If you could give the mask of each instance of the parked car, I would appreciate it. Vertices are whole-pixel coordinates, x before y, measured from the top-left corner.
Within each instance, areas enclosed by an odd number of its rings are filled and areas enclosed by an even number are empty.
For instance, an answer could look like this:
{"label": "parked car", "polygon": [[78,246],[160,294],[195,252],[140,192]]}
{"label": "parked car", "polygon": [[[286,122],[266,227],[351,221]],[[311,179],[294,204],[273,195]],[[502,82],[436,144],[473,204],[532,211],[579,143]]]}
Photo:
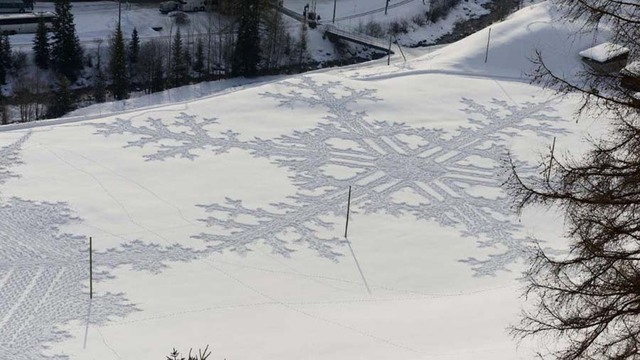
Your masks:
{"label": "parked car", "polygon": [[174,11],[181,10],[181,2],[180,2],[176,0],[168,0],[170,1],[165,1],[161,3],[160,2],[159,11],[163,14],[167,14],[170,12]]}
{"label": "parked car", "polygon": [[206,11],[207,7],[207,0],[170,0],[161,3],[159,9],[162,14],[167,14],[173,11],[182,11],[191,12],[202,11]]}

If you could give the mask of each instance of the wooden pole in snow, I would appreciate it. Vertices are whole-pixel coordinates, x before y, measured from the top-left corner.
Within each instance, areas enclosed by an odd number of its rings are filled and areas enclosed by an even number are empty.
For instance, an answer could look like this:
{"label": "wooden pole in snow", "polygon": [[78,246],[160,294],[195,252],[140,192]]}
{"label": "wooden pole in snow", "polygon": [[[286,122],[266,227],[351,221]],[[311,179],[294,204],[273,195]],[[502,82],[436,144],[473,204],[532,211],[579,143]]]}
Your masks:
{"label": "wooden pole in snow", "polygon": [[490,42],[491,34],[491,28],[489,28],[487,43],[486,49],[485,60],[484,62],[487,63],[488,59],[488,55]]}
{"label": "wooden pole in snow", "polygon": [[347,238],[348,226],[349,222],[350,210],[351,190],[351,186],[349,186],[348,199],[348,203],[346,219],[345,232],[345,238]]}
{"label": "wooden pole in snow", "polygon": [[90,279],[90,299],[92,299],[93,289],[92,280],[93,282],[92,269],[92,237],[90,237],[89,242],[89,251]]}
{"label": "wooden pole in snow", "polygon": [[388,56],[388,65],[390,65],[391,52],[392,40],[392,35],[390,35],[389,39]]}

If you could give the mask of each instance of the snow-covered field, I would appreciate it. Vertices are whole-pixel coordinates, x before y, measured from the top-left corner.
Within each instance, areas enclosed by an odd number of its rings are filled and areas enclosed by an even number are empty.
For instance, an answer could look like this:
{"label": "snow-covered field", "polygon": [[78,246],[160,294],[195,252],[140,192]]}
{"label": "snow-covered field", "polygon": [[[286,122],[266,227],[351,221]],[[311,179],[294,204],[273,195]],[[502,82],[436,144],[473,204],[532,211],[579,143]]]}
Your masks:
{"label": "snow-covered field", "polygon": [[[7,359],[164,359],[173,346],[182,349],[211,345],[214,359],[533,359],[534,344],[517,345],[506,332],[522,305],[518,278],[528,248],[536,238],[552,248],[563,249],[561,218],[545,209],[532,209],[517,219],[501,186],[505,176],[503,162],[509,152],[525,165],[537,162],[556,136],[556,152],[581,149],[583,133],[599,130],[597,124],[571,119],[574,103],[528,84],[525,74],[532,66],[528,60],[534,47],[541,48],[553,68],[569,74],[582,68],[576,53],[594,42],[593,36],[569,40],[572,29],[557,20],[554,6],[544,3],[524,9],[493,29],[488,62],[484,63],[487,29],[464,40],[406,61],[395,55],[390,66],[382,61],[249,84],[194,100],[154,105],[141,101],[114,115],[95,115],[112,107],[109,103],[77,117],[4,128],[0,135],[0,354]],[[90,301],[88,238],[93,237],[94,295]],[[344,238],[348,188],[352,187],[348,240]]]}

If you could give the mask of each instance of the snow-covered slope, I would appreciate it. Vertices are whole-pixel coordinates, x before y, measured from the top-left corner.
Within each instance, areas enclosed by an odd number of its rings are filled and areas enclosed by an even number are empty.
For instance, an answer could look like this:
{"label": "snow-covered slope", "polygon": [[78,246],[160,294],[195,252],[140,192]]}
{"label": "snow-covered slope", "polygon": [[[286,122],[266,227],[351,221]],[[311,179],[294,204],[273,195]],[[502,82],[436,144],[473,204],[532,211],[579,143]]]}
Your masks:
{"label": "snow-covered slope", "polygon": [[[518,221],[501,186],[505,176],[502,164],[508,153],[532,165],[556,136],[559,151],[579,145],[579,128],[569,119],[573,105],[520,80],[519,70],[529,66],[525,56],[534,45],[571,52],[560,45],[567,30],[559,23],[547,24],[553,10],[547,3],[522,11],[493,30],[494,45],[485,66],[483,33],[410,61],[379,62],[277,80],[187,102],[145,108],[104,117],[68,119],[0,132],[0,352],[12,359],[162,359],[174,347],[185,349],[209,344],[214,350],[213,359],[533,359],[528,343],[518,348],[504,329],[515,321],[520,307],[518,275],[528,248],[536,237],[554,248],[563,246],[557,214],[529,211]],[[89,237],[93,237],[94,297],[89,299]],[[348,242],[344,237],[349,186],[352,190]]]}

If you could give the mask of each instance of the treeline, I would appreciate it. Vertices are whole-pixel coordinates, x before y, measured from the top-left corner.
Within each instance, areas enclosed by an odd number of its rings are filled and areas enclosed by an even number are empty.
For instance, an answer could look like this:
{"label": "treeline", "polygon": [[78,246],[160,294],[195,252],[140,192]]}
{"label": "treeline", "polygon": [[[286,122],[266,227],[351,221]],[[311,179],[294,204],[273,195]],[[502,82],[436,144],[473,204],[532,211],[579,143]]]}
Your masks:
{"label": "treeline", "polygon": [[[0,37],[0,80],[3,84],[10,79],[13,85],[10,103],[18,108],[20,122],[24,122],[61,116],[78,106],[79,97],[87,104],[126,99],[133,93],[151,93],[202,81],[239,76],[251,77],[266,74],[299,71],[309,62],[306,24],[290,28],[286,27],[281,14],[262,5],[263,0],[246,0],[240,3],[233,21],[226,21],[218,13],[209,13],[205,33],[193,34],[188,25],[188,17],[176,17],[170,36],[141,41],[136,28],[129,34],[124,34],[119,24],[109,39],[97,39],[93,49],[83,49],[77,36],[69,0],[55,0],[57,16],[49,33],[44,23],[40,23],[33,42],[33,56],[29,59],[24,53],[12,52],[8,36]],[[2,118],[3,124],[11,121],[5,105]]]}

